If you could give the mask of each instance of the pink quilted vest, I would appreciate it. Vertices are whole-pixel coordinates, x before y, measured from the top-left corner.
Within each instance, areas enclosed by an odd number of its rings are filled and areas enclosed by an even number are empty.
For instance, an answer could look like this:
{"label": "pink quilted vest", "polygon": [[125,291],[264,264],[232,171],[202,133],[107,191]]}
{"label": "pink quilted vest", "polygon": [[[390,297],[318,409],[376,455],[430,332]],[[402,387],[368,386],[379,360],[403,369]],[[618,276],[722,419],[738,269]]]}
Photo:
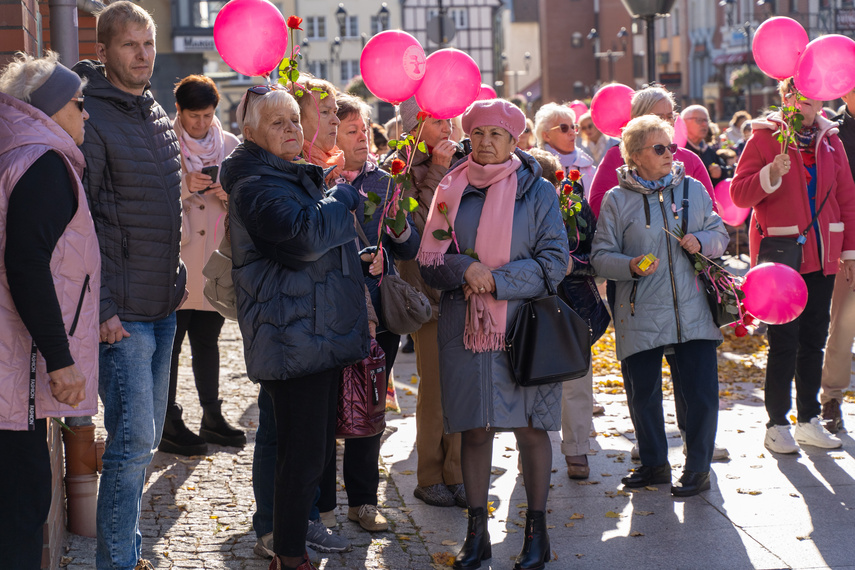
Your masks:
{"label": "pink quilted vest", "polygon": [[[0,93],[0,430],[27,430],[32,420],[48,417],[87,416],[97,414],[99,341],[100,251],[86,196],[80,181],[85,164],[83,156],[69,135],[55,122],[39,110],[19,100]],[[30,364],[33,341],[16,310],[9,291],[5,265],[6,219],[10,194],[21,177],[40,156],[53,149],[63,157],[77,193],[77,210],[58,242],[51,258],[51,272],[69,340],[71,354],[76,364],[86,378],[85,399],[74,409],[52,398],[44,359],[37,353],[35,388],[32,400],[35,405],[34,414],[30,415]]]}

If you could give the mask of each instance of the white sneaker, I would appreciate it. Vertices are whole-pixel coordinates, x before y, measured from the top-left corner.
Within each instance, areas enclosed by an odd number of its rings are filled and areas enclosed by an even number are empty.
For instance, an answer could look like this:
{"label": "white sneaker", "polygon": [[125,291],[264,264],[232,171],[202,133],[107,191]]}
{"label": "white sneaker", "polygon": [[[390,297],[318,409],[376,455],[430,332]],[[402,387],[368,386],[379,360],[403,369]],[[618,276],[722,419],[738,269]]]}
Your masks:
{"label": "white sneaker", "polygon": [[818,418],[814,417],[808,422],[801,422],[797,423],[794,433],[795,439],[800,445],[809,445],[829,449],[841,448],[843,442],[835,436],[832,435],[823,427]]}
{"label": "white sneaker", "polygon": [[777,425],[767,428],[764,444],[766,448],[775,453],[788,454],[797,453],[799,448],[792,436],[788,425]]}
{"label": "white sneaker", "polygon": [[[712,458],[712,461],[723,461],[729,459],[729,451],[724,447],[714,444],[714,450]],[[683,455],[686,456],[688,451],[686,443],[684,439],[683,444]]]}

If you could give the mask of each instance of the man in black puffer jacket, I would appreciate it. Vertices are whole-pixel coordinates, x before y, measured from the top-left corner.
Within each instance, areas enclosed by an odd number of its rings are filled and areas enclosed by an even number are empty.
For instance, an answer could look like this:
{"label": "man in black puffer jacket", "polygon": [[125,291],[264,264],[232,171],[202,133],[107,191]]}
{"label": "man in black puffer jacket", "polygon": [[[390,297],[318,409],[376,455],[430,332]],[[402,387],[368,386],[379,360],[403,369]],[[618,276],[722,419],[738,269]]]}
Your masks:
{"label": "man in black puffer jacket", "polygon": [[170,361],[175,328],[175,312],[185,295],[185,270],[179,258],[181,217],[179,144],[167,115],[154,99],[148,87],[155,59],[155,25],[149,14],[129,1],[112,2],[98,17],[96,52],[100,61],[80,61],[73,69],[89,82],[83,90],[90,119],[82,149],[88,165],[83,180],[99,240],[102,262],[99,393],[104,405],[104,420],[108,435],[98,498],[96,564],[99,569],[149,568],[149,563],[140,559],[139,513],[146,469],[160,440],[166,407]]}

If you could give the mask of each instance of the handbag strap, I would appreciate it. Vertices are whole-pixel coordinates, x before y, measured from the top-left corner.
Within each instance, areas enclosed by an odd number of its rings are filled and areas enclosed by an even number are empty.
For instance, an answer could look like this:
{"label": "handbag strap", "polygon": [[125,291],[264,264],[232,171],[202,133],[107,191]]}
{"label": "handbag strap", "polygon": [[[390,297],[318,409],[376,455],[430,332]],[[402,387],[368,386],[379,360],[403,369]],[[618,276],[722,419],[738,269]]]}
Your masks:
{"label": "handbag strap", "polygon": [[371,245],[371,243],[368,239],[361,225],[358,221],[354,215],[354,226],[361,240],[366,247]]}
{"label": "handbag strap", "polygon": [[542,271],[545,283],[546,283],[547,291],[549,295],[554,296],[556,295],[556,291],[553,285],[549,279],[546,268],[543,264],[537,257],[531,258],[539,265]]}
{"label": "handbag strap", "polygon": [[[801,238],[806,238],[811,228],[818,218],[827,201],[831,194],[831,190],[829,190],[816,213],[812,218],[804,231],[800,233]],[[761,238],[766,237],[763,232],[758,220],[756,226],[761,237]],[[803,240],[798,242],[804,244]]]}

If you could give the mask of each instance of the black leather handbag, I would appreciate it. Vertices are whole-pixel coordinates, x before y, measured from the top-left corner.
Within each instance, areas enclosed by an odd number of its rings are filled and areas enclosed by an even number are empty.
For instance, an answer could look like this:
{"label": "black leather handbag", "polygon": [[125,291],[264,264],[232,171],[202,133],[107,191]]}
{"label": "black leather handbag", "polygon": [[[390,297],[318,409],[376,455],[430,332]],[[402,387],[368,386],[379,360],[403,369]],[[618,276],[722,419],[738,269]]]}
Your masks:
{"label": "black leather handbag", "polygon": [[590,366],[592,334],[587,322],[558,297],[541,262],[535,258],[543,273],[549,295],[522,303],[507,330],[506,345],[516,382],[522,386],[530,386],[567,381],[585,376]]}
{"label": "black leather handbag", "polygon": [[576,277],[569,275],[559,284],[558,293],[560,298],[583,319],[587,322],[592,333],[592,344],[597,342],[607,329],[611,319],[609,312],[599,293],[594,278],[590,276]]}

